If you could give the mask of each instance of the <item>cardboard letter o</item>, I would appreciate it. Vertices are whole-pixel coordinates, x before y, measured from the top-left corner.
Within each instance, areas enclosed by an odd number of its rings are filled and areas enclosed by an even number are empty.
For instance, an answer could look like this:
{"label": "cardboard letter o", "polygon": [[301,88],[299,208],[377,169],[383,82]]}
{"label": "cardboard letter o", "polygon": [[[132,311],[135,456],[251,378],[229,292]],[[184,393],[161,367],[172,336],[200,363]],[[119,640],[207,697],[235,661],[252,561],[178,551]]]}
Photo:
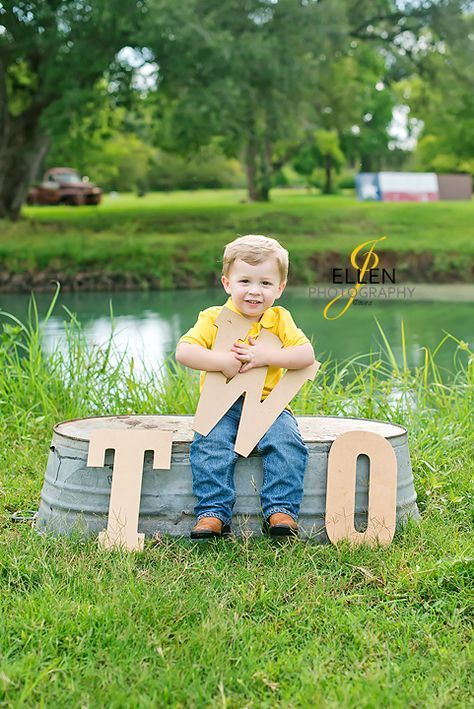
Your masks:
{"label": "cardboard letter o", "polygon": [[[397,474],[397,461],[393,448],[385,438],[372,432],[356,430],[344,433],[337,437],[330,450],[328,458],[326,511],[326,531],[331,542],[335,544],[345,538],[354,544],[389,545],[393,538],[396,524]],[[370,467],[368,506],[368,525],[366,532],[358,532],[354,525],[356,473],[356,466],[358,455],[368,455]]]}

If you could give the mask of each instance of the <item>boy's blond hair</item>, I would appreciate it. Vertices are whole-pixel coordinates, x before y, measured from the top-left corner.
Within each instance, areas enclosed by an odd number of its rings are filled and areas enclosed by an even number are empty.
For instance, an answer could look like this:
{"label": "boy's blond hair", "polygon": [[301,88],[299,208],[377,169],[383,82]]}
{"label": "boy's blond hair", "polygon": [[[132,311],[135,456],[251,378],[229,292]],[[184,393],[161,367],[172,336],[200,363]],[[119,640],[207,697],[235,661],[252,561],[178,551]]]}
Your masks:
{"label": "boy's blond hair", "polygon": [[288,251],[275,239],[267,237],[263,235],[247,235],[238,238],[226,245],[223,256],[223,265],[222,274],[227,278],[231,267],[236,260],[240,259],[251,265],[257,265],[272,257],[276,258],[281,279],[280,283],[286,282],[288,273],[289,259]]}

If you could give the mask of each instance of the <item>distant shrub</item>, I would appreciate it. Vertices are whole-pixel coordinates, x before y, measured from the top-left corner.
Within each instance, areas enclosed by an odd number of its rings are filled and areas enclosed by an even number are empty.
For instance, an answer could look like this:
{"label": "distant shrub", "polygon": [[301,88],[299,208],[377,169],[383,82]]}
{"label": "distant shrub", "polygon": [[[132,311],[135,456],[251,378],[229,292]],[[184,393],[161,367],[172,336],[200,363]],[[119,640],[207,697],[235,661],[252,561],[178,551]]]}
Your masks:
{"label": "distant shrub", "polygon": [[350,173],[346,173],[341,176],[337,181],[337,189],[355,189],[356,184],[355,183],[355,176]]}
{"label": "distant shrub", "polygon": [[210,188],[241,187],[245,186],[245,176],[238,160],[227,158],[217,145],[209,145],[201,148],[192,155],[187,157],[162,150],[157,151],[151,163],[148,177],[151,190],[165,191],[169,190]]}
{"label": "distant shrub", "polygon": [[288,186],[289,182],[288,178],[285,173],[283,169],[280,169],[273,175],[272,180],[272,187],[284,187]]}
{"label": "distant shrub", "polygon": [[312,172],[308,179],[308,184],[313,187],[320,189],[323,187],[324,181],[324,176],[322,168],[315,168]]}

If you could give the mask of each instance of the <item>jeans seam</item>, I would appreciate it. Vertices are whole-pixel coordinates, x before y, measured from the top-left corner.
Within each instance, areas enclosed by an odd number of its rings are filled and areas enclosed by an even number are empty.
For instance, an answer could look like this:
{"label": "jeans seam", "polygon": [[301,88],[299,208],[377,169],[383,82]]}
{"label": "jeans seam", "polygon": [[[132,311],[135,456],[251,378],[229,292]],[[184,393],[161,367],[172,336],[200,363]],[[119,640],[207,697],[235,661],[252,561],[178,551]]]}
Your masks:
{"label": "jeans seam", "polygon": [[202,514],[197,517],[197,521],[198,521],[203,518],[208,517],[215,517],[225,524],[228,524],[228,522],[221,513],[215,513],[211,511],[211,512],[202,513]]}
{"label": "jeans seam", "polygon": [[296,522],[298,517],[291,513],[288,509],[281,506],[276,506],[271,508],[265,517],[267,519],[271,516],[276,513],[284,513],[288,515],[294,519]]}
{"label": "jeans seam", "polygon": [[[263,471],[262,480],[262,489],[264,488],[266,480],[267,474],[266,461],[266,457],[258,447],[257,449],[262,458],[262,473]],[[261,514],[262,512],[262,516],[265,520],[265,515],[261,498],[261,490],[260,492],[259,499]]]}
{"label": "jeans seam", "polygon": [[[235,503],[235,488],[233,480],[234,477],[235,465],[237,461],[234,457],[234,460],[229,466],[227,473],[227,486],[232,489],[234,501]],[[230,509],[229,519],[233,518],[232,517],[233,511],[233,505],[229,505]]]}

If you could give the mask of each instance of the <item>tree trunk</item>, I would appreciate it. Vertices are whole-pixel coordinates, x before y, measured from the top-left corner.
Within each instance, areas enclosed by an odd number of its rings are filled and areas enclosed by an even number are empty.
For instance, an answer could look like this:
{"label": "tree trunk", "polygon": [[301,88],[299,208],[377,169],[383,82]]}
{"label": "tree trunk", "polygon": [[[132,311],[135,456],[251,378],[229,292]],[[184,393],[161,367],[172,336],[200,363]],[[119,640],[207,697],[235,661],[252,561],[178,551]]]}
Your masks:
{"label": "tree trunk", "polygon": [[257,170],[256,161],[256,145],[253,137],[249,137],[246,145],[245,156],[247,180],[248,197],[252,201],[257,201],[257,195],[256,174]]}
{"label": "tree trunk", "polygon": [[254,136],[250,136],[247,142],[245,154],[248,194],[250,201],[269,201],[270,190],[271,186],[271,165],[268,160],[267,146],[260,146]]}
{"label": "tree trunk", "polygon": [[269,202],[270,200],[270,190],[269,186],[265,183],[262,183],[259,187],[258,191],[257,192],[257,200],[255,201],[264,202]]}
{"label": "tree trunk", "polygon": [[361,162],[360,171],[363,172],[372,172],[372,161],[370,156],[368,155],[362,155],[361,158]]}
{"label": "tree trunk", "polygon": [[332,194],[333,190],[332,177],[332,160],[330,155],[325,155],[325,182],[323,190],[324,194]]}
{"label": "tree trunk", "polygon": [[36,175],[41,162],[46,154],[49,146],[49,138],[44,132],[38,131],[36,135],[31,137],[22,136],[23,141],[17,133],[15,143],[16,149],[9,148],[0,158],[0,183],[4,183],[0,192],[0,218],[7,218],[14,221],[19,217],[23,203],[25,202],[30,184]]}
{"label": "tree trunk", "polygon": [[21,114],[14,117],[9,114],[3,68],[0,63],[0,218],[17,219],[27,195],[29,185],[36,175],[41,162],[49,148],[49,139],[46,131],[40,128],[39,123],[42,107],[34,104]]}
{"label": "tree trunk", "polygon": [[268,202],[270,196],[272,167],[271,162],[271,147],[268,141],[265,141],[260,147],[258,181],[257,197],[258,201],[263,201]]}

